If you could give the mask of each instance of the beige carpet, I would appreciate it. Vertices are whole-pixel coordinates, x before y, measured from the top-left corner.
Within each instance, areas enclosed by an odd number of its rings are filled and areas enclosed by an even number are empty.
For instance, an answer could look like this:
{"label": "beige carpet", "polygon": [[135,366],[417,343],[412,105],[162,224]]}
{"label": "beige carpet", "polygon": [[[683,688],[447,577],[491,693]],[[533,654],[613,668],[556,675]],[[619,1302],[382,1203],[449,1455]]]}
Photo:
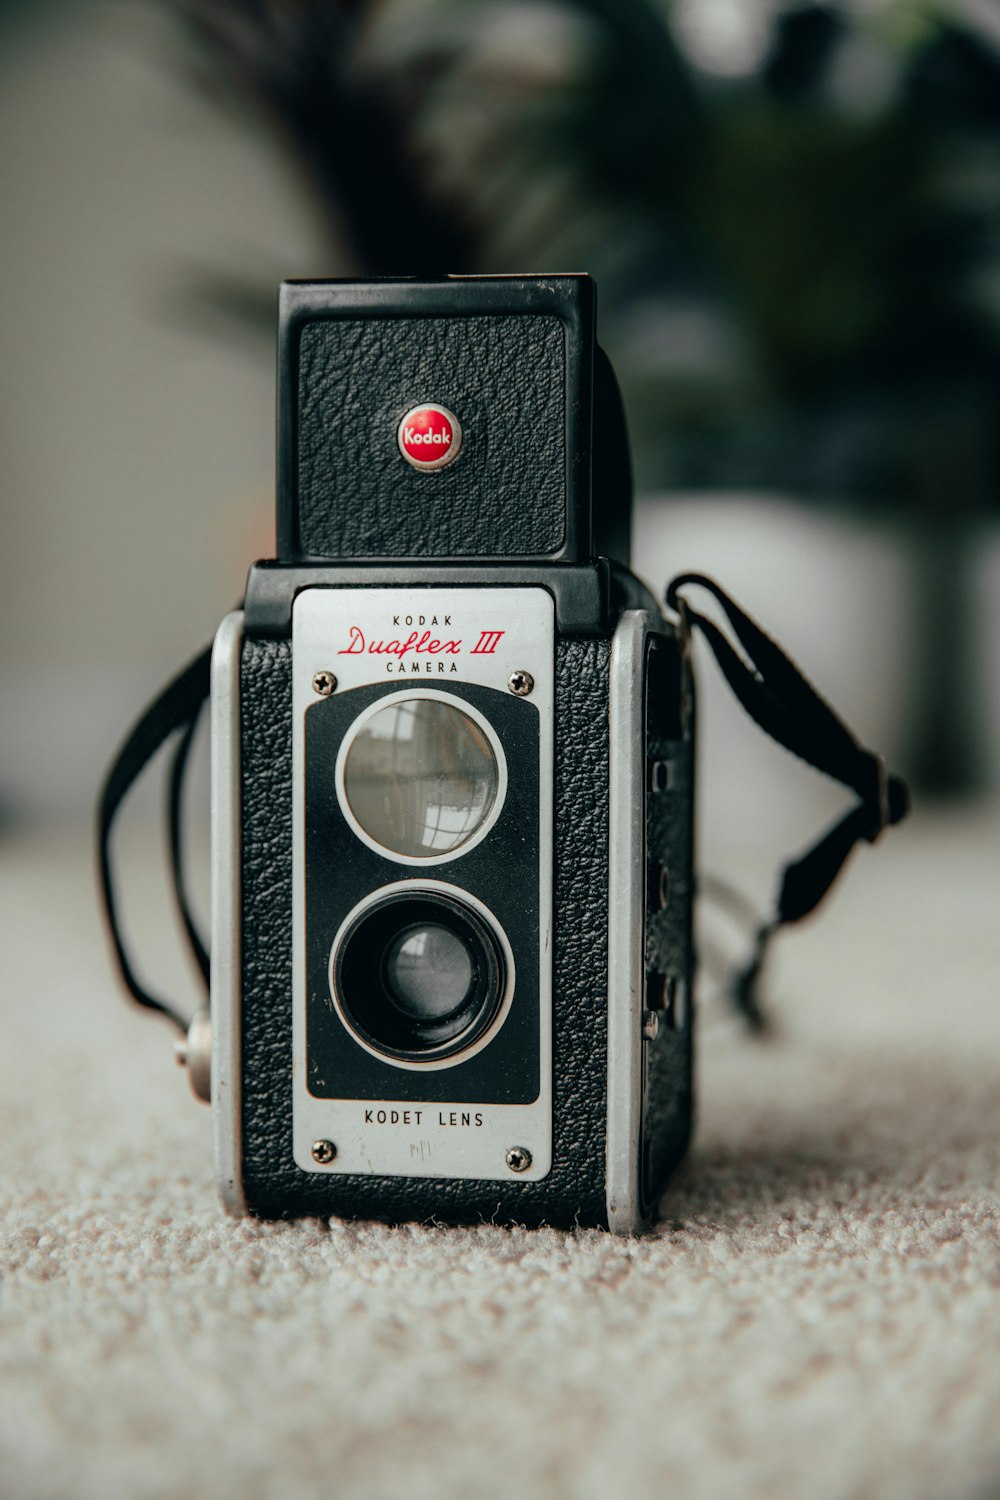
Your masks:
{"label": "beige carpet", "polygon": [[[784,943],[773,979],[781,1032],[767,1045],[752,1045],[719,1021],[706,1027],[700,1063],[701,1118],[696,1150],[666,1200],[659,1234],[629,1243],[596,1233],[228,1222],[217,1210],[210,1172],[207,1112],[189,1099],[166,1029],[125,1008],[111,985],[91,899],[89,851],[82,839],[53,834],[1,844],[3,1049],[0,1089],[4,1143],[0,1349],[0,1491],[9,1500],[183,1496],[252,1497],[675,1497],[943,1500],[1000,1495],[1000,988],[998,966],[1000,822],[989,815],[916,820],[876,852],[863,851],[823,920]],[[160,937],[147,859],[132,880],[132,903],[156,970]]]}

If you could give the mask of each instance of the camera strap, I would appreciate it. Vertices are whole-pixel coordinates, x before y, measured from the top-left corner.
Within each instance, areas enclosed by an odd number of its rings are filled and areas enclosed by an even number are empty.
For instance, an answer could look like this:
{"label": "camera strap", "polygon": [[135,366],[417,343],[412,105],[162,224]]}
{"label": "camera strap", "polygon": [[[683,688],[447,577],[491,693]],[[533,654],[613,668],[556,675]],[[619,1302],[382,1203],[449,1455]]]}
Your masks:
{"label": "camera strap", "polygon": [[[882,757],[864,747],[783,651],[711,578],[691,573],[674,578],[667,591],[666,604],[679,615],[686,634],[694,627],[700,629],[733,693],[751,718],[780,745],[855,793],[859,801],[805,853],[783,868],[774,915],[757,927],[751,960],[734,980],[734,1003],[753,1028],[764,1025],[757,990],[769,943],[780,927],[799,921],[818,907],[858,841],[874,842],[886,828],[901,821],[910,807],[907,787],[899,777],[888,773]],[[178,734],[168,782],[167,815],[172,885],[182,926],[207,990],[211,959],[195,923],[184,870],[182,827],[183,785],[199,718],[209,694],[211,647],[205,649],[156,696],[126,737],[108,772],[98,803],[97,832],[100,892],[121,980],[137,1003],[165,1016],[185,1032],[189,1022],[173,1004],[152,992],[139,978],[125,946],[112,867],[111,834],[122,803],[139,774],[172,735]],[[706,589],[722,608],[745,659],[714,621],[691,608],[680,591],[696,587]]]}
{"label": "camera strap", "polygon": [[147,707],[122,744],[110,768],[100,794],[97,812],[97,839],[100,894],[121,979],[136,1002],[169,1018],[184,1033],[190,1022],[170,1002],[154,994],[140,980],[129,957],[122,932],[111,858],[112,827],[127,793],[148,762],[174,733],[181,733],[174,750],[168,785],[167,812],[172,887],[188,942],[207,990],[210,970],[209,954],[195,923],[184,870],[182,828],[182,791],[190,753],[201,711],[209,695],[211,647],[206,648],[167,685]]}
{"label": "camera strap", "polygon": [[[749,716],[777,743],[856,794],[858,802],[806,852],[783,868],[774,914],[757,928],[751,960],[737,975],[733,985],[733,1000],[749,1024],[759,1030],[763,1024],[757,989],[769,944],[778,928],[798,921],[814,911],[833,884],[858,841],[874,843],[886,828],[902,821],[910,807],[909,791],[903,779],[888,772],[883,757],[864,747],[781,648],[711,579],[695,572],[676,577],[667,588],[666,603],[679,615],[685,632],[696,626],[708,643],[731,690]],[[707,590],[721,607],[745,655],[745,659],[713,620],[691,608],[680,591],[696,587]]]}

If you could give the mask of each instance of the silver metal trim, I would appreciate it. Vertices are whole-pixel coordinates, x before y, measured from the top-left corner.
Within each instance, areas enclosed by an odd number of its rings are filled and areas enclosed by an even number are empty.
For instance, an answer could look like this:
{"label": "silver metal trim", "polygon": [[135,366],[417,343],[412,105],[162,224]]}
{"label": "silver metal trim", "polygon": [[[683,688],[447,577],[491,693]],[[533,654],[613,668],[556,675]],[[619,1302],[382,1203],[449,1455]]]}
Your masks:
{"label": "silver metal trim", "polygon": [[[409,586],[391,589],[302,589],[293,606],[293,724],[292,729],[293,859],[293,1156],[303,1171],[510,1181],[505,1156],[513,1141],[531,1152],[532,1161],[519,1180],[542,1180],[552,1169],[552,902],[554,823],[555,614],[551,594],[536,587],[489,588]],[[304,715],[316,700],[310,684],[316,671],[336,661],[340,692],[373,682],[397,682],[413,693],[413,678],[394,671],[392,656],[334,649],[349,638],[351,625],[394,616],[420,615],[449,614],[451,630],[461,639],[453,685],[476,683],[506,693],[511,670],[531,667],[536,686],[529,701],[539,714],[539,1094],[533,1102],[522,1105],[437,1102],[316,1098],[307,1087],[306,1018],[304,827]],[[371,1133],[363,1119],[368,1106],[389,1114],[427,1111],[412,1129]],[[474,1131],[453,1128],[438,1114],[471,1109],[484,1117]],[[310,1151],[318,1139],[335,1141],[338,1155],[328,1167],[317,1168]],[[484,623],[503,627],[491,652],[476,652]],[[423,872],[411,866],[418,885],[433,884]]]}
{"label": "silver metal trim", "polygon": [[241,811],[240,680],[243,614],[238,611],[226,615],[216,634],[211,661],[211,898],[212,920],[211,965],[211,1098],[216,1185],[225,1210],[237,1216],[248,1213],[242,1182],[241,1015]]}
{"label": "silver metal trim", "polygon": [[649,1223],[641,1208],[639,1169],[642,1096],[642,1016],[644,992],[643,938],[645,917],[644,839],[645,835],[644,653],[647,635],[659,623],[649,612],[629,611],[622,615],[613,636],[610,669],[609,712],[609,860],[608,1023],[606,1202],[609,1228],[618,1234],[638,1234]]}
{"label": "silver metal trim", "polygon": [[194,1096],[203,1102],[209,1102],[211,1098],[211,1027],[209,1009],[203,1008],[197,1011],[189,1024],[186,1036],[175,1043],[175,1056],[178,1063],[186,1069],[190,1086]]}
{"label": "silver metal trim", "polygon": [[[507,760],[501,741],[489,719],[465,699],[458,706],[454,695],[431,689],[401,687],[397,694],[377,700],[359,713],[345,734],[340,746],[335,764],[334,785],[339,804],[346,821],[360,840],[381,857],[402,865],[420,868],[450,863],[468,853],[486,838],[499,818],[506,799],[508,784]],[[497,788],[491,808],[476,830],[460,844],[439,854],[408,856],[381,844],[368,833],[356,817],[347,795],[345,783],[346,760],[358,734],[367,721],[394,704],[404,700],[427,700],[439,702],[468,718],[482,730],[492,750],[497,774]]]}

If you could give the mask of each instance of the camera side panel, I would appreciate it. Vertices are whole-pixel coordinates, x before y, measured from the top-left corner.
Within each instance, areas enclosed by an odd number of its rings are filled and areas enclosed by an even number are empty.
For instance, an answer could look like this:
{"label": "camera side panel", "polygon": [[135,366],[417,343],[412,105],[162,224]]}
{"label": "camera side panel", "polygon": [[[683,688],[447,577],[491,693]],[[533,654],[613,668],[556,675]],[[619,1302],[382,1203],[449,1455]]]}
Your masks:
{"label": "camera side panel", "polygon": [[293,1156],[292,853],[292,665],[290,641],[243,641],[240,703],[242,851],[237,877],[241,888],[240,985],[242,1191],[249,1212],[271,1218],[324,1214],[385,1219],[605,1226],[607,903],[608,839],[608,699],[610,642],[602,639],[556,640],[555,693],[552,1063],[552,1169],[538,1182],[348,1174],[337,1176],[299,1169]]}
{"label": "camera side panel", "polygon": [[694,892],[693,835],[694,789],[694,723],[693,684],[688,657],[677,635],[652,634],[647,643],[644,703],[646,878],[644,954],[644,1007],[652,1017],[643,1055],[640,1202],[644,1216],[652,1218],[668,1178],[687,1149],[693,1118],[693,1018],[694,948],[692,927]]}
{"label": "camera side panel", "polygon": [[609,1225],[619,1233],[636,1233],[650,1221],[667,1178],[686,1150],[692,1115],[692,1018],[690,998],[692,975],[692,726],[690,670],[680,639],[657,615],[629,610],[621,617],[614,636],[610,701],[611,738],[610,793],[611,847],[610,886],[608,1146],[607,1188]]}

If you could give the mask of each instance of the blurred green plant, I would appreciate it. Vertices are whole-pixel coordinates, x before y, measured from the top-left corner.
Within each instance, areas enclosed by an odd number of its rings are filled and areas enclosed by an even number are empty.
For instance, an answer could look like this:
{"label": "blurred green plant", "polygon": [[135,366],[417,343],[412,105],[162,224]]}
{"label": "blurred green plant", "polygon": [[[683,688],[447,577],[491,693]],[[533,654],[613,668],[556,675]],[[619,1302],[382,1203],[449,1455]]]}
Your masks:
{"label": "blurred green plant", "polygon": [[[283,136],[296,168],[325,212],[338,264],[363,275],[588,268],[601,284],[603,339],[620,372],[634,440],[637,476],[644,488],[768,488],[900,518],[914,551],[913,659],[923,665],[911,770],[924,785],[947,791],[973,781],[962,601],[973,522],[997,509],[1000,471],[1000,15],[973,0],[787,4],[776,0],[359,0],[164,0],[186,23],[201,83]],[[272,291],[217,271],[201,279],[200,297],[271,332]],[[931,607],[947,582],[952,609]]]}

